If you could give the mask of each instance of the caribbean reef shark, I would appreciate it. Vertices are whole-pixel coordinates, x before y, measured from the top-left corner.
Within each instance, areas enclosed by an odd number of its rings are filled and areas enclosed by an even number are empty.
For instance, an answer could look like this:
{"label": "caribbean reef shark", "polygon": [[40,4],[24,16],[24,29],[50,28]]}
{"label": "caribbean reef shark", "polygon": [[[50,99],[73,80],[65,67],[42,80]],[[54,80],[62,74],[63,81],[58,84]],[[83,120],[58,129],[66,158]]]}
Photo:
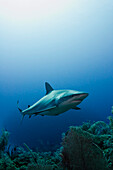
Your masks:
{"label": "caribbean reef shark", "polygon": [[[46,91],[46,95],[40,99],[40,100],[33,104],[32,106],[28,105],[28,108],[24,110],[21,110],[18,105],[18,108],[24,118],[25,115],[29,115],[29,119],[32,115],[42,115],[40,116],[48,115],[53,116],[58,115],[71,109],[79,110],[80,108],[76,106],[79,105],[88,95],[89,94],[84,92],[72,90],[54,90],[49,83],[46,82],[45,85]],[[17,104],[19,104],[19,101],[17,101]]]}

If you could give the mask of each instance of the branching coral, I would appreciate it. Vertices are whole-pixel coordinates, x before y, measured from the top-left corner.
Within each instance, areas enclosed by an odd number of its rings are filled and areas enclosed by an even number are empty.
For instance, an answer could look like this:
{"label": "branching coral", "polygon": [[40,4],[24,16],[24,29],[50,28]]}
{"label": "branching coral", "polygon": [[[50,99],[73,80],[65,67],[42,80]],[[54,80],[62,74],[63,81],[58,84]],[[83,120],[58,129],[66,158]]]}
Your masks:
{"label": "branching coral", "polygon": [[18,170],[18,167],[17,169],[13,161],[11,161],[11,160],[7,154],[3,154],[2,157],[2,159],[0,159],[0,170]]}
{"label": "branching coral", "polygon": [[[112,130],[113,133],[113,117],[111,116],[108,117],[108,118],[110,122],[109,125]],[[111,112],[113,115],[113,105],[112,108]]]}
{"label": "branching coral", "polygon": [[89,121],[87,122],[83,122],[83,125],[81,126],[82,130],[83,130],[87,131],[91,126],[91,122]]}
{"label": "branching coral", "polygon": [[110,126],[105,123],[106,122],[101,121],[97,121],[99,122],[95,122],[88,130],[88,132],[92,133],[90,134],[99,135],[108,134],[110,129],[109,127]]}
{"label": "branching coral", "polygon": [[112,108],[111,112],[113,115],[113,105]]}
{"label": "branching coral", "polygon": [[37,162],[36,157],[34,155],[32,151],[28,146],[28,145],[24,143],[24,145],[30,153],[31,154],[33,159],[36,164]]}
{"label": "branching coral", "polygon": [[108,117],[108,118],[110,122],[109,121],[109,125],[112,131],[113,131],[113,117],[111,116]]}
{"label": "branching coral", "polygon": [[7,146],[9,137],[9,132],[7,130],[3,129],[2,132],[2,134],[0,138],[0,151],[4,151],[6,146]]}

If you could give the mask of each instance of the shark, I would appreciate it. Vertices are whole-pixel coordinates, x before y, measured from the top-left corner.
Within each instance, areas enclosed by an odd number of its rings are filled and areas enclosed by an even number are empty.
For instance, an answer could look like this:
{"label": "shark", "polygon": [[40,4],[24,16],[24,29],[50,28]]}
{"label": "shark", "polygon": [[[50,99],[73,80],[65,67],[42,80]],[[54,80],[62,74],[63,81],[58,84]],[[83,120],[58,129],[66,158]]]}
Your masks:
{"label": "shark", "polygon": [[55,116],[65,112],[71,109],[77,110],[81,110],[80,109],[78,106],[88,95],[88,93],[82,91],[70,90],[54,90],[51,85],[47,82],[45,82],[46,93],[44,97],[43,97],[31,106],[29,105],[27,106],[29,107],[24,110],[20,109],[19,105],[19,101],[17,101],[17,105],[19,110],[24,118],[25,115],[28,115],[30,119],[32,115],[36,115],[35,116],[39,115],[43,116],[46,115],[51,116]]}

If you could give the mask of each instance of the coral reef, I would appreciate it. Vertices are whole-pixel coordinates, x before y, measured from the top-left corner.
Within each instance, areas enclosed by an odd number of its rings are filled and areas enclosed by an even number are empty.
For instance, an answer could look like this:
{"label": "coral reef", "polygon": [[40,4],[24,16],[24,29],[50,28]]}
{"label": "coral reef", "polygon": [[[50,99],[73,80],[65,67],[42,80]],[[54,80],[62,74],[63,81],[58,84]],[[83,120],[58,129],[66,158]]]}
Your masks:
{"label": "coral reef", "polygon": [[2,132],[2,134],[0,138],[0,151],[4,151],[6,146],[7,146],[9,137],[9,132],[7,130],[3,129]]}
{"label": "coral reef", "polygon": [[54,152],[48,151],[50,152],[41,152],[37,151],[37,152],[30,149],[28,145],[24,143],[23,147],[17,146],[12,145],[8,143],[9,135],[10,133],[6,130],[3,129],[2,132],[0,139],[0,170],[44,170],[42,169],[49,170],[84,170],[112,170],[113,168],[113,117],[109,117],[109,122],[111,123],[107,124],[102,121],[94,122],[92,125],[91,122],[87,122],[80,126],[71,126],[67,132],[62,134],[62,146]]}
{"label": "coral reef", "polygon": [[108,134],[110,130],[109,124],[108,126],[105,122],[101,121],[97,121],[99,122],[96,122],[91,126],[90,127],[88,130],[88,132],[92,133],[90,134],[99,135]]}
{"label": "coral reef", "polygon": [[113,105],[112,108],[111,112],[113,115]]}
{"label": "coral reef", "polygon": [[0,154],[1,152],[0,161],[0,170],[43,170],[43,169],[47,170],[58,169],[62,169],[61,164],[61,158],[59,152],[60,152],[59,150],[57,151],[53,154],[50,152],[37,153],[32,151],[27,144],[24,143],[24,145],[27,150],[27,152],[23,147],[15,146],[11,146],[11,143],[8,147],[9,132],[4,130],[3,129],[0,139]]}

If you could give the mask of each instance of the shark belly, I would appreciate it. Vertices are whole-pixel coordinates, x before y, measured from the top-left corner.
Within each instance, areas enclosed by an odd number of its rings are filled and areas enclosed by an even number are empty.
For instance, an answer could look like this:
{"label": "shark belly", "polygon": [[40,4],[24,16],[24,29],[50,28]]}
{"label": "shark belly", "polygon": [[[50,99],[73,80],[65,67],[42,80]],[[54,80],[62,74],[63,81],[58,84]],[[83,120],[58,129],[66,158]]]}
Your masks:
{"label": "shark belly", "polygon": [[37,115],[42,115],[42,116],[46,115],[51,116],[55,116],[65,112],[76,107],[77,105],[81,103],[81,101],[79,100],[75,100],[77,101],[71,102],[70,103],[66,101],[67,102],[63,102],[59,104],[57,104],[59,105],[54,108],[48,111],[42,112]]}
{"label": "shark belly", "polygon": [[59,107],[59,106],[49,111],[46,111],[38,114],[38,115],[42,115],[42,116],[46,115],[51,116],[55,116],[65,112],[71,109],[69,106],[64,106],[66,107],[63,106]]}

